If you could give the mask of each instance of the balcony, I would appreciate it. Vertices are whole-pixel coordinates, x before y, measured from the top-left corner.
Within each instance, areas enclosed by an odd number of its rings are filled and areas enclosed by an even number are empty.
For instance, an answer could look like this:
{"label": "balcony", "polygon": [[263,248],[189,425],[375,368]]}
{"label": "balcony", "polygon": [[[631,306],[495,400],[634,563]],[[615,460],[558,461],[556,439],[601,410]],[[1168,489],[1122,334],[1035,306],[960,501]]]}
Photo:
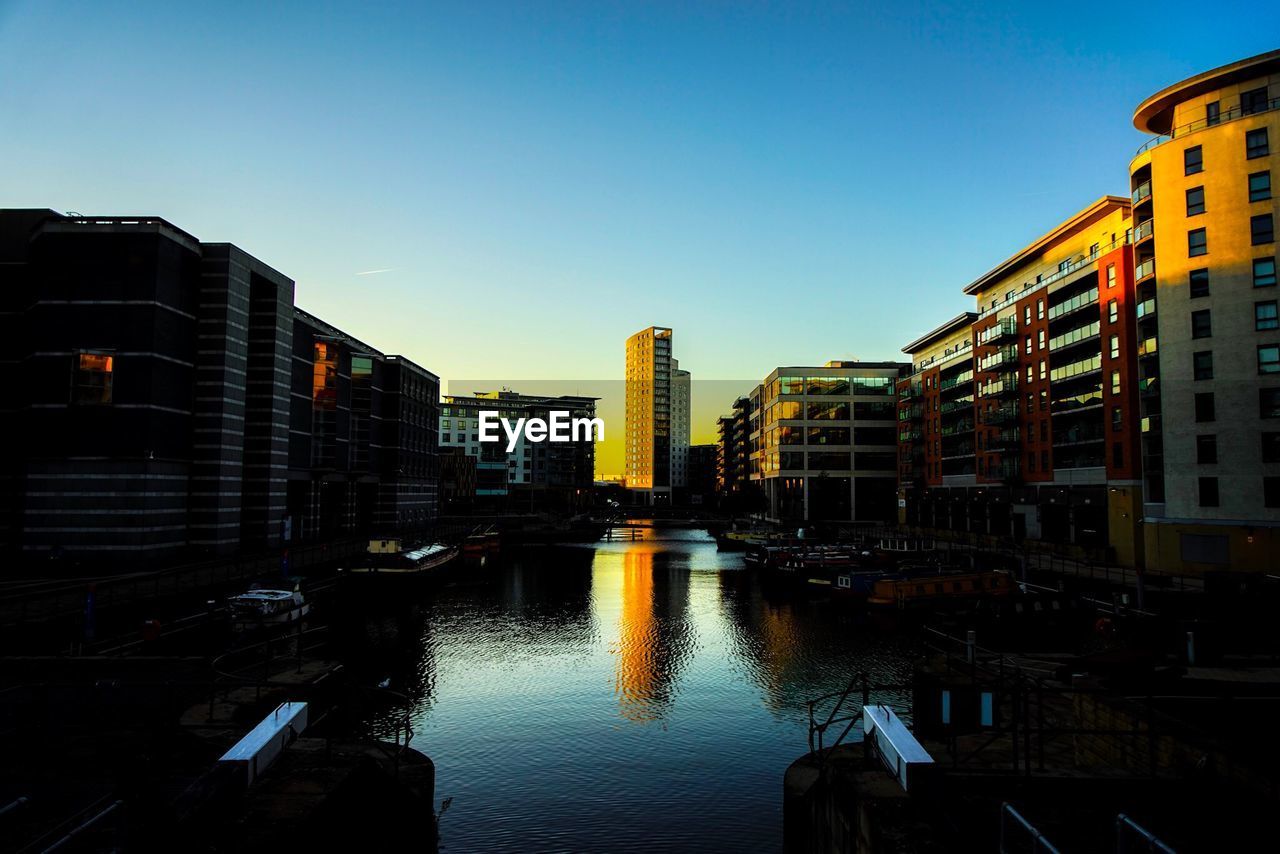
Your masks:
{"label": "balcony", "polygon": [[978,397],[991,398],[997,398],[1006,397],[1017,393],[1018,385],[1017,378],[1013,375],[1001,380],[991,381],[978,387]]}
{"label": "balcony", "polygon": [[898,439],[900,443],[919,441],[922,435],[919,430],[908,430],[904,431],[900,431],[898,435]]}
{"label": "balcony", "polygon": [[989,468],[987,473],[989,477],[1004,480],[1012,480],[1020,477],[1020,464],[1017,458],[1003,459],[999,464]]}
{"label": "balcony", "polygon": [[943,460],[967,458],[971,458],[974,454],[974,447],[972,443],[963,443],[956,446],[943,452],[941,456]]}
{"label": "balcony", "polygon": [[1154,219],[1148,219],[1137,226],[1132,235],[1133,244],[1139,244],[1153,237],[1154,231],[1153,227],[1154,223]]}
{"label": "balcony", "polygon": [[998,432],[988,445],[988,450],[993,451],[1002,451],[1016,448],[1020,441],[1020,428],[1016,427],[1006,427]]}
{"label": "balcony", "polygon": [[1170,133],[1154,137],[1142,145],[1135,153],[1135,157],[1176,138],[1181,138],[1189,134],[1230,121],[1280,108],[1280,99],[1273,99],[1263,104],[1246,110],[1239,105],[1220,112],[1214,119],[1203,118],[1172,129]]}
{"label": "balcony", "polygon": [[1095,426],[1078,426],[1063,430],[1054,430],[1053,435],[1053,445],[1058,446],[1068,446],[1105,441],[1106,435],[1104,431]]}
{"label": "balcony", "polygon": [[1152,336],[1139,342],[1137,350],[1138,357],[1142,357],[1156,355],[1158,351],[1158,341],[1156,337]]}
{"label": "balcony", "polygon": [[939,387],[940,391],[946,391],[972,383],[974,375],[972,370],[965,370],[954,376],[945,378],[940,381]]}
{"label": "balcony", "polygon": [[974,420],[964,420],[951,425],[942,426],[939,433],[944,437],[962,435],[973,432],[975,425]]}
{"label": "balcony", "polygon": [[1007,346],[999,349],[995,352],[988,355],[979,360],[978,370],[985,372],[992,371],[1004,364],[1016,363],[1017,357],[1017,346]]}
{"label": "balcony", "polygon": [[1049,339],[1048,346],[1050,352],[1055,352],[1082,342],[1098,338],[1100,330],[1100,321],[1096,320],[1090,323]]}
{"label": "balcony", "polygon": [[1154,298],[1150,298],[1137,304],[1135,313],[1138,320],[1141,320],[1154,317],[1156,313],[1156,303]]}
{"label": "balcony", "polygon": [[899,399],[904,401],[919,397],[922,395],[922,388],[920,384],[912,383],[899,390]]}
{"label": "balcony", "polygon": [[1147,180],[1132,191],[1132,204],[1136,206],[1151,197],[1151,182]]}
{"label": "balcony", "polygon": [[1098,300],[1098,287],[1093,287],[1088,290],[1075,295],[1063,302],[1049,307],[1048,318],[1051,322],[1088,306],[1096,304]]}
{"label": "balcony", "polygon": [[979,335],[979,345],[986,346],[995,344],[1006,339],[1017,339],[1017,328],[1016,319],[1009,318],[997,322],[996,324],[982,331]]}
{"label": "balcony", "polygon": [[1155,261],[1153,257],[1136,265],[1135,270],[1135,282],[1140,282],[1155,276]]}
{"label": "balcony", "polygon": [[1016,404],[1012,404],[996,408],[984,414],[983,423],[988,426],[997,426],[1009,424],[1017,420],[1018,416],[1018,408]]}
{"label": "balcony", "polygon": [[947,415],[959,411],[965,411],[972,412],[974,403],[973,398],[965,398],[956,400],[942,401],[940,408],[941,415]]}

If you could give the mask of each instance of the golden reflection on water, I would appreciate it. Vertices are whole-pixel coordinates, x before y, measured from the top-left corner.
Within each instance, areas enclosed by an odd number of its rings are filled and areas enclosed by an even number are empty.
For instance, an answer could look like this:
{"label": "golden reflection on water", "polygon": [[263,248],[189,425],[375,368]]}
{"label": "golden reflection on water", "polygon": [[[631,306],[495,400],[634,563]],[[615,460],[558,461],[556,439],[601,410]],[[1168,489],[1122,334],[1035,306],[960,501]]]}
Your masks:
{"label": "golden reflection on water", "polygon": [[615,660],[614,688],[621,718],[636,723],[648,723],[661,720],[671,703],[680,673],[692,652],[692,633],[688,621],[689,574],[687,567],[671,565],[669,554],[647,542],[631,543],[622,555],[620,571],[616,561],[596,562],[597,584],[607,587],[600,576],[611,571],[620,576],[612,587],[618,591],[617,636],[608,649]]}

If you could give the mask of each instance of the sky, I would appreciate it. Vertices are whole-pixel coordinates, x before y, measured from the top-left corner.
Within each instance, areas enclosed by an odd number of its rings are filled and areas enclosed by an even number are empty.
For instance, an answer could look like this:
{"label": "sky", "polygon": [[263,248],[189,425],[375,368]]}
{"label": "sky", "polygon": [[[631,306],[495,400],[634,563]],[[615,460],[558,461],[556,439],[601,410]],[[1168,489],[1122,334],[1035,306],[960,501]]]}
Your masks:
{"label": "sky", "polygon": [[296,280],[298,304],[387,353],[402,353],[446,378],[620,379],[626,336],[652,324],[674,327],[676,358],[698,379],[757,381],[776,366],[901,358],[901,345],[970,306],[962,286],[1100,195],[1125,192],[1128,160],[1145,137],[1131,126],[1132,110],[1146,95],[1197,72],[1280,46],[1280,3],[1070,5],[930,2],[894,4],[498,2],[360,4],[0,2],[0,206],[163,217],[205,241],[233,242]]}

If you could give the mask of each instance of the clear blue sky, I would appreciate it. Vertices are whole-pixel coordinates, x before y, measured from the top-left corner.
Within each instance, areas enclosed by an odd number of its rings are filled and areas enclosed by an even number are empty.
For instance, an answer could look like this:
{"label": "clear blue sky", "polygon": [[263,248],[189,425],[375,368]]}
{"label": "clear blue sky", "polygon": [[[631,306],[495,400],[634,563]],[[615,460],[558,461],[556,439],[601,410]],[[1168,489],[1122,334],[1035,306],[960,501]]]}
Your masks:
{"label": "clear blue sky", "polygon": [[1194,72],[1280,46],[1280,3],[1250,2],[1075,5],[921,4],[609,3],[308,4],[264,10],[255,4],[0,2],[0,206],[37,206],[88,213],[161,215],[205,240],[234,242],[297,280],[299,304],[387,352],[402,352],[446,377],[619,378],[625,336],[651,323],[676,327],[676,356],[699,378],[759,378],[775,366],[838,358],[897,359],[901,344],[970,305],[960,287],[1039,233],[1103,193],[1125,191],[1127,161],[1142,138],[1128,120],[1139,99]]}

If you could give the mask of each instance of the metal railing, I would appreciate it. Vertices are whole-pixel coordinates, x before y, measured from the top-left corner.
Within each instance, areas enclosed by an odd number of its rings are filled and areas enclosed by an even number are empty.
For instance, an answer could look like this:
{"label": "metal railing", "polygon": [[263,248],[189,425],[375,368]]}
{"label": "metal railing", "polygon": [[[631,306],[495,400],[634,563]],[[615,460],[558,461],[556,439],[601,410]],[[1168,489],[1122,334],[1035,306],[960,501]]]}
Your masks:
{"label": "metal railing", "polygon": [[[1060,854],[1060,850],[1045,838],[1042,833],[1023,816],[1009,802],[1004,802],[1001,807],[999,833],[999,854],[1014,854],[1019,851],[1046,852],[1050,854]],[[1011,829],[1029,841],[1030,848],[1013,847]]]}
{"label": "metal railing", "polygon": [[1227,122],[1269,111],[1280,107],[1280,99],[1271,99],[1257,108],[1246,110],[1240,105],[1219,113],[1217,117],[1200,119],[1171,129],[1170,133],[1156,136],[1149,140],[1136,150],[1135,157],[1176,138]]}
{"label": "metal railing", "polygon": [[1127,854],[1131,851],[1162,852],[1162,854],[1177,854],[1173,849],[1124,813],[1120,813],[1116,820],[1116,844],[1115,849],[1118,854]]}

